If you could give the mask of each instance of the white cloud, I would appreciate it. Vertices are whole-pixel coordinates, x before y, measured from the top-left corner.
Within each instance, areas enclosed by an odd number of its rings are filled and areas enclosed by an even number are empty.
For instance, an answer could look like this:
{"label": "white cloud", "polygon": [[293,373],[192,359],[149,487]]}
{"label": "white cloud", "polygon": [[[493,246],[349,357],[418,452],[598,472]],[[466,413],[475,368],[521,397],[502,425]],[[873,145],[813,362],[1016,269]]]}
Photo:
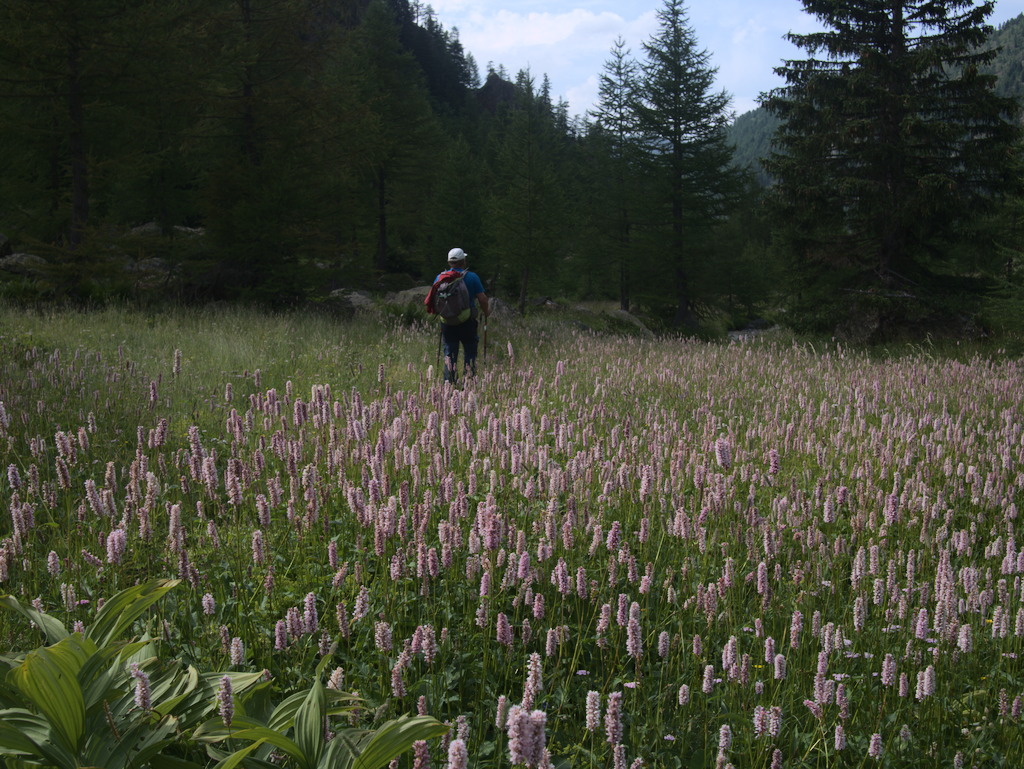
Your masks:
{"label": "white cloud", "polygon": [[[538,12],[520,13],[504,10],[488,13],[478,11],[470,12],[459,25],[460,38],[468,50],[486,50],[495,54],[513,53],[518,55],[519,51],[545,48],[547,56],[557,57],[559,53],[580,50],[590,51],[610,48],[613,41],[629,25],[622,17],[610,12],[595,13],[578,8],[563,13]],[[503,62],[510,66],[515,66],[515,62]]]}
{"label": "white cloud", "polygon": [[[616,38],[622,37],[635,58],[642,58],[642,44],[657,31],[656,12],[663,6],[662,0],[456,0],[422,0],[433,7],[445,28],[458,27],[461,43],[481,67],[503,65],[512,78],[520,69],[528,69],[538,82],[545,73],[549,76],[554,96],[568,99],[572,113],[583,113],[592,106],[597,94],[596,83]],[[800,0],[687,0],[686,9],[699,45],[710,52],[712,65],[719,68],[716,88],[728,90],[734,97],[734,108],[739,114],[753,107],[758,93],[782,84],[772,71],[785,58],[801,58],[801,52],[783,39],[788,31],[809,32],[819,28],[815,19],[804,11]],[[996,24],[1024,11],[1024,0],[999,0],[991,21]]]}
{"label": "white cloud", "polygon": [[[461,16],[453,16],[449,23],[439,11],[442,22],[458,27],[461,42],[481,66],[504,66],[510,77],[527,68],[538,81],[546,74],[550,77],[554,98],[564,97],[569,103],[571,113],[584,113],[597,97],[597,80],[615,40],[621,36],[635,54],[656,26],[654,10],[629,19],[609,10],[592,10],[576,7],[561,12],[545,11],[515,11],[506,9],[480,10],[479,6]],[[445,0],[454,4],[460,0]]]}
{"label": "white cloud", "polygon": [[570,87],[563,96],[570,105],[570,114],[581,114],[589,110],[598,101],[599,89],[599,78],[597,74],[589,77],[581,83]]}

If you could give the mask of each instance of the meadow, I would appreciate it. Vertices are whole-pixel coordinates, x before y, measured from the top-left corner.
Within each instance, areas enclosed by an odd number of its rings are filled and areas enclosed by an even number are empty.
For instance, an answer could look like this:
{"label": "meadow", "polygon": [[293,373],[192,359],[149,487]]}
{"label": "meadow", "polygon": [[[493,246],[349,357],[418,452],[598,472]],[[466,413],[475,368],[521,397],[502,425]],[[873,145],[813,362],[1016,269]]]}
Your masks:
{"label": "meadow", "polygon": [[[1024,764],[1024,549],[1016,545],[1015,526],[1024,501],[1024,361],[1007,357],[940,356],[923,349],[881,359],[833,345],[823,349],[781,338],[724,343],[602,335],[544,318],[493,324],[479,376],[454,388],[440,382],[435,329],[364,316],[344,322],[325,316],[217,310],[154,314],[125,311],[27,313],[0,307],[0,594],[9,594],[0,610],[0,710],[27,719],[45,706],[17,700],[27,652],[86,634],[123,643],[103,659],[108,680],[95,730],[79,729],[70,737],[117,744],[129,728],[149,729],[186,698],[169,684],[191,675],[190,701],[202,715],[162,723],[159,746],[126,766],[305,766],[282,739],[231,733],[291,696],[293,721],[277,719],[277,732],[325,748],[344,728],[420,714],[448,725],[391,764],[404,767],[1012,767]],[[54,758],[36,760],[0,727],[8,767],[62,765]],[[304,736],[297,703],[308,689],[320,698],[314,726]],[[116,624],[100,608],[127,593],[143,601]],[[169,703],[162,712],[139,694],[142,679]]]}

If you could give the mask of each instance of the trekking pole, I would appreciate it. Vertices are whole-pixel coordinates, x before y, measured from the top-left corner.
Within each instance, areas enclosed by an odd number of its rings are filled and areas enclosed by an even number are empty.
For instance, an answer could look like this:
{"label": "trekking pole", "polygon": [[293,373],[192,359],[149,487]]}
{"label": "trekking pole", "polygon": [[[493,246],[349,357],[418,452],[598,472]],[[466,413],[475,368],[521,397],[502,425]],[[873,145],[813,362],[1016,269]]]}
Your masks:
{"label": "trekking pole", "polygon": [[488,316],[484,314],[483,327],[483,353],[482,357],[486,358],[488,338],[488,326],[487,322]]}
{"label": "trekking pole", "polygon": [[436,369],[440,368],[440,361],[442,342],[443,335],[443,331],[439,328],[439,332],[437,354],[435,368]]}

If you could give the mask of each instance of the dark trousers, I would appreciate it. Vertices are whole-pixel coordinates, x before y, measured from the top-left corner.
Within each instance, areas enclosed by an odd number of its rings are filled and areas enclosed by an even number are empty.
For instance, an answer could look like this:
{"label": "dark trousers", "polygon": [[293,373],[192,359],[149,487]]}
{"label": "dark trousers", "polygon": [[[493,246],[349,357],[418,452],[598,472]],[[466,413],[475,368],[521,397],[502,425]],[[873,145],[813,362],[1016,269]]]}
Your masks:
{"label": "dark trousers", "polygon": [[441,324],[441,330],[445,357],[444,380],[454,382],[457,378],[456,374],[460,343],[464,350],[464,369],[474,376],[476,372],[475,364],[478,348],[478,324],[476,318],[472,318],[458,325]]}

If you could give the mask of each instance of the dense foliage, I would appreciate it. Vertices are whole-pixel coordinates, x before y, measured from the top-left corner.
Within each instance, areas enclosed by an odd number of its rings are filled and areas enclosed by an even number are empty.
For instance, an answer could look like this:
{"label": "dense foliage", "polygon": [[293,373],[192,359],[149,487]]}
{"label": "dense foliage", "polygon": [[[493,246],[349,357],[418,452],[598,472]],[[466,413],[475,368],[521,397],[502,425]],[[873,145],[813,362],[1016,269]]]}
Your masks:
{"label": "dense foliage", "polygon": [[[814,267],[768,245],[791,242],[782,216],[765,217],[754,162],[765,147],[749,148],[744,135],[765,143],[772,121],[738,121],[729,133],[729,95],[715,88],[714,52],[702,49],[681,1],[666,0],[659,10],[660,27],[634,59],[625,40],[612,41],[599,102],[590,114],[573,117],[542,74],[490,66],[482,79],[472,55],[425,4],[408,0],[169,0],[61,0],[55,3],[11,0],[0,7],[0,261],[0,294],[21,300],[243,300],[290,306],[323,300],[333,289],[395,290],[425,283],[453,243],[465,247],[491,293],[524,310],[536,296],[608,299],[665,323],[695,328],[719,311],[737,326],[761,315],[799,326],[830,294],[778,276],[813,277]],[[940,175],[926,168],[876,209],[906,211],[905,221],[929,226],[928,250],[971,299],[956,306],[969,316],[986,292],[987,313],[967,328],[993,330],[1020,307],[1019,209],[1013,199],[978,216],[974,202],[995,202],[995,187],[976,195],[965,183],[979,157],[964,155],[965,165],[940,214],[921,217],[909,198],[922,178],[941,191]],[[915,136],[919,143],[956,141],[943,134],[990,113],[989,71],[982,68],[971,89],[956,93],[958,121],[934,121],[916,110],[933,103],[928,79],[909,81],[904,116],[912,124],[950,127]],[[868,210],[855,218],[813,216],[813,239],[870,239]],[[972,50],[949,57],[932,39],[921,40],[913,67],[936,57],[960,72],[985,63],[985,54]],[[833,103],[839,114],[870,113],[885,87],[868,90]],[[971,45],[987,40],[983,13],[966,13],[957,33]],[[819,179],[816,188],[841,205],[850,187]],[[873,76],[868,56],[846,62],[866,85]],[[817,168],[821,158],[792,156],[794,174]],[[1015,69],[996,58],[1002,85],[1013,81]],[[1014,46],[1010,24],[991,40]],[[892,257],[920,265],[920,250]],[[955,224],[972,221],[971,238]],[[735,155],[729,141],[745,144]]]}
{"label": "dense foliage", "polygon": [[461,391],[436,376],[432,330],[387,325],[368,315],[344,326],[315,316],[210,310],[170,316],[119,312],[39,314],[0,309],[0,589],[0,627],[0,751],[21,752],[8,766],[245,766],[340,767],[358,728],[390,735],[418,711],[452,726],[443,737],[429,736],[398,766],[503,767],[584,767],[820,767],[1019,766],[1024,753],[1024,552],[1015,537],[1024,485],[1023,365],[1013,359],[945,358],[931,348],[880,361],[839,347],[816,351],[779,336],[728,345],[598,335],[538,317],[491,329],[501,341]]}
{"label": "dense foliage", "polygon": [[781,236],[799,271],[799,281],[812,287],[812,301],[825,312],[849,314],[851,307],[872,307],[883,328],[949,311],[940,292],[945,278],[963,276],[956,249],[979,242],[978,219],[993,209],[994,201],[1019,187],[1017,105],[1013,100],[994,95],[994,78],[979,71],[995,54],[982,48],[985,38],[984,22],[994,5],[960,0],[849,4],[822,0],[803,0],[805,8],[817,17],[827,31],[790,37],[810,58],[786,63],[779,70],[787,84],[768,95],[766,106],[783,119],[766,169],[777,181],[772,198]]}

